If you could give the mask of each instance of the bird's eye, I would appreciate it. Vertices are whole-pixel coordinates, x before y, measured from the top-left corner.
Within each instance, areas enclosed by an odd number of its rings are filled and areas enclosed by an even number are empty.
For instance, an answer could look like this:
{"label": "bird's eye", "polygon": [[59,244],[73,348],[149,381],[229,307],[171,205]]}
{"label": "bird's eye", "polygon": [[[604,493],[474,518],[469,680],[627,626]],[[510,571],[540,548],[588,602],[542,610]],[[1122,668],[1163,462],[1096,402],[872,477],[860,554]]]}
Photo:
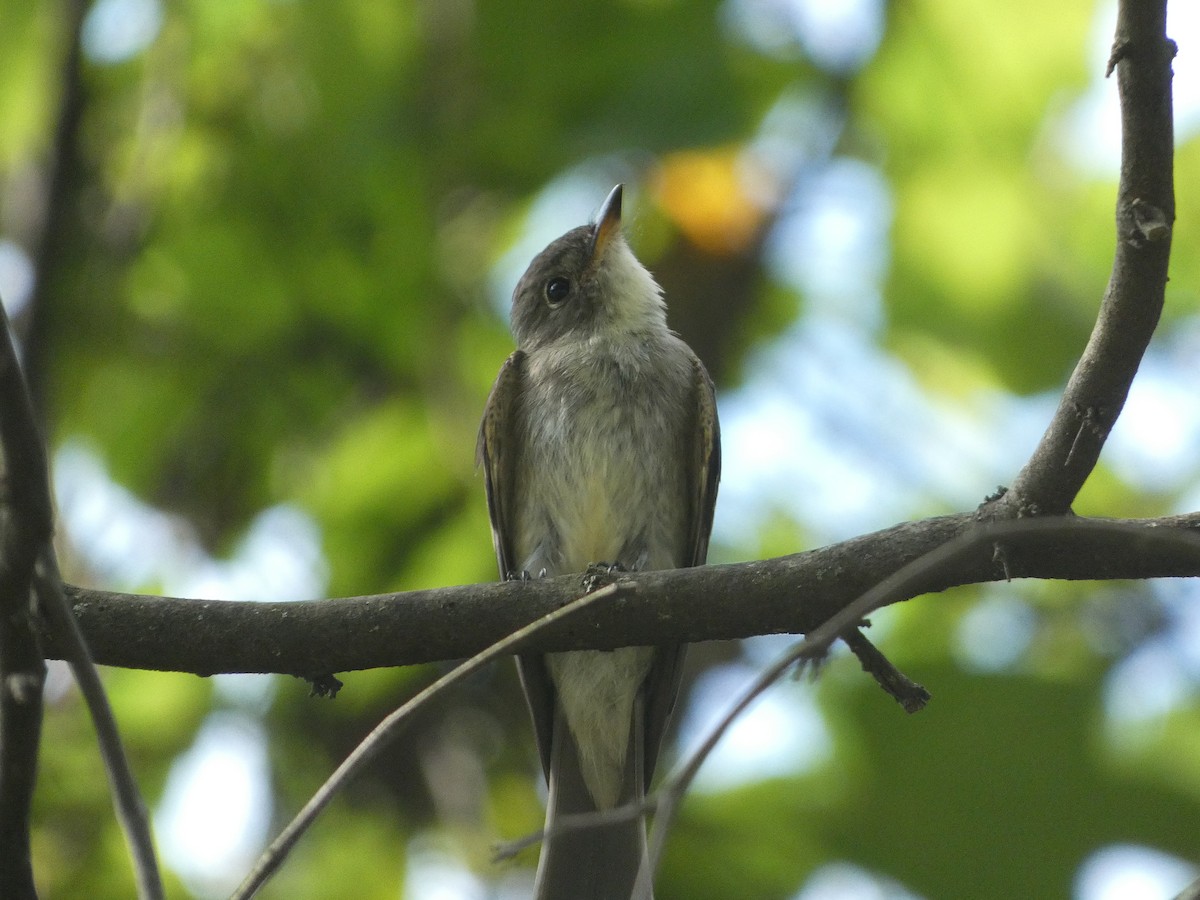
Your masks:
{"label": "bird's eye", "polygon": [[569,296],[571,289],[571,283],[567,278],[561,277],[554,277],[548,281],[545,287],[545,293],[548,300],[553,306],[562,303]]}

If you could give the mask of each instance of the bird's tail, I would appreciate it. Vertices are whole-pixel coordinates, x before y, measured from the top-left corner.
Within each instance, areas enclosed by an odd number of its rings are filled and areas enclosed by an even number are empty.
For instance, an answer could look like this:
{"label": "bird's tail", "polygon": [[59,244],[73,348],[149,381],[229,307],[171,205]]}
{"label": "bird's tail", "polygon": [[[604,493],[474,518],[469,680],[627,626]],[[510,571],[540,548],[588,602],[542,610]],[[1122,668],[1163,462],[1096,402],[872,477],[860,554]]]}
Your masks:
{"label": "bird's tail", "polygon": [[[644,816],[615,816],[613,821],[581,828],[559,828],[563,817],[597,812],[597,806],[584,782],[575,742],[560,711],[556,714],[548,779],[549,785],[546,826],[535,884],[535,900],[653,900],[649,890],[633,898],[633,892],[638,873],[648,856]],[[618,806],[642,800],[644,796],[641,728],[631,728],[623,786]]]}

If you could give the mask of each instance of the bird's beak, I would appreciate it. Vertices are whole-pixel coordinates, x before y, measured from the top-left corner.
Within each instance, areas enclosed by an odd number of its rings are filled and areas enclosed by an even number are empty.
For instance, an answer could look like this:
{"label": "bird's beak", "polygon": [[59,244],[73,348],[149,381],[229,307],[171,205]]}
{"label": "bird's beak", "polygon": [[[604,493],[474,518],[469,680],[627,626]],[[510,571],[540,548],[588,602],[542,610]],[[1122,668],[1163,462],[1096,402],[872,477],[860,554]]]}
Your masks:
{"label": "bird's beak", "polygon": [[593,266],[598,264],[605,254],[607,247],[614,237],[620,233],[623,184],[617,184],[612,190],[604,202],[596,218],[591,245],[590,261]]}

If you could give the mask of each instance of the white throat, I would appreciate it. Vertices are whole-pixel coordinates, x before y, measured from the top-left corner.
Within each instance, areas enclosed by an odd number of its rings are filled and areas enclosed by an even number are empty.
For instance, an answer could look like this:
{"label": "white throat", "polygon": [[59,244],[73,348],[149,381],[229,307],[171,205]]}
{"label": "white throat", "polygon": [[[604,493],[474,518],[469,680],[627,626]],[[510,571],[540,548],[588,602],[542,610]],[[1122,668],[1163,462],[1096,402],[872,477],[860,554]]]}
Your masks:
{"label": "white throat", "polygon": [[631,251],[622,235],[613,237],[603,264],[603,276],[609,281],[605,295],[608,299],[607,316],[615,331],[634,332],[666,328],[666,309],[661,289],[648,270],[644,268]]}

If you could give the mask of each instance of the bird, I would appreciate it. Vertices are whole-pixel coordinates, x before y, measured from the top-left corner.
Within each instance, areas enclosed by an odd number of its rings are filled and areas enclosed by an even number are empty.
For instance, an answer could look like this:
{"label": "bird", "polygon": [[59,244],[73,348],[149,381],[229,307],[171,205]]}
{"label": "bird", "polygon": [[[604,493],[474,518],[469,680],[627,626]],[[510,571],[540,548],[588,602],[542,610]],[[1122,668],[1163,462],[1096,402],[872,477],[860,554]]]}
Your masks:
{"label": "bird", "polygon": [[[720,434],[713,383],[699,358],[668,325],[662,290],[631,250],[621,227],[623,185],[615,186],[591,222],[569,230],[538,254],[515,286],[510,323],[517,348],[502,365],[487,401],[477,443],[477,460],[482,469],[494,547],[502,579],[541,577],[590,571],[635,572],[705,564],[720,474]],[[519,654],[517,664],[548,788],[546,823],[534,886],[537,900],[629,900],[647,855],[644,816],[601,818],[596,827],[555,829],[562,816],[605,811],[644,800],[679,688],[684,645]]]}

